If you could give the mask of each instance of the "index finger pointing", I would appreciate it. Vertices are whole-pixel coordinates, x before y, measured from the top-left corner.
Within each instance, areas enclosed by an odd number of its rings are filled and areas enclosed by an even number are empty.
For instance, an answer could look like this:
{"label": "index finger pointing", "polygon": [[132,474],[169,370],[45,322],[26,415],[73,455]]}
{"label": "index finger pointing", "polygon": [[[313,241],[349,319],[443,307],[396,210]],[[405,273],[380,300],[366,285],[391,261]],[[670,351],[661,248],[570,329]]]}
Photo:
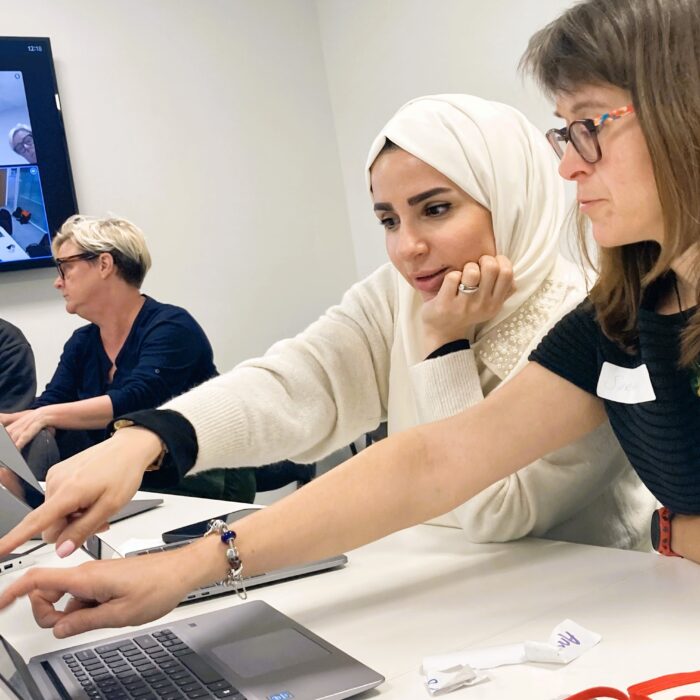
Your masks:
{"label": "index finger pointing", "polygon": [[24,519],[7,534],[0,539],[0,556],[11,553],[17,547],[25,543],[34,536],[39,534],[46,530],[52,525],[78,509],[78,505],[74,500],[67,501],[59,497],[46,501],[40,506],[26,515]]}
{"label": "index finger pointing", "polygon": [[51,591],[53,595],[61,594],[75,587],[77,572],[76,568],[50,569],[37,568],[29,571],[19,579],[8,586],[0,595],[0,610],[5,608],[17,599],[34,591]]}

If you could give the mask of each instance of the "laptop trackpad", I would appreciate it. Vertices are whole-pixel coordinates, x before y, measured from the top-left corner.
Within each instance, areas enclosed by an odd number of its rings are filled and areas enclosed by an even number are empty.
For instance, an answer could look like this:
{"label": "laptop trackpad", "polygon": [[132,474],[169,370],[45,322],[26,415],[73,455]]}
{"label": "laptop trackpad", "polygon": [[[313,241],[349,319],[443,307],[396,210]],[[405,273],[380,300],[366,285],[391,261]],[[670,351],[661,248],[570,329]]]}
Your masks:
{"label": "laptop trackpad", "polygon": [[330,652],[294,629],[287,628],[259,636],[245,639],[213,648],[212,653],[241,678],[251,678],[324,657]]}

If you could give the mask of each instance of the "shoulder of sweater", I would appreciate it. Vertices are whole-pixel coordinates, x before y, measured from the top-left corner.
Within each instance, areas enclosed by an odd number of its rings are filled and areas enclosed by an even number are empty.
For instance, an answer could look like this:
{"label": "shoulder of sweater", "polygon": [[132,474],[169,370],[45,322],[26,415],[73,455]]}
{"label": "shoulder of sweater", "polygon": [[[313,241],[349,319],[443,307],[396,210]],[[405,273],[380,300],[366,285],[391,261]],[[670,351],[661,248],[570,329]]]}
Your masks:
{"label": "shoulder of sweater", "polygon": [[361,280],[354,284],[352,288],[361,287],[369,287],[385,289],[395,288],[397,282],[398,272],[394,266],[390,263],[385,263]]}
{"label": "shoulder of sweater", "polygon": [[25,337],[21,330],[10,322],[0,318],[0,341],[4,343],[5,341],[27,342]]}
{"label": "shoulder of sweater", "polygon": [[366,277],[352,285],[343,298],[343,303],[353,300],[361,304],[376,304],[382,307],[388,306],[392,311],[396,303],[399,275],[393,265],[386,263]]}
{"label": "shoulder of sweater", "polygon": [[560,302],[552,310],[552,320],[560,318],[577,307],[585,299],[587,292],[587,284],[583,266],[574,263],[559,255],[553,269],[548,278],[551,282],[560,287]]}
{"label": "shoulder of sweater", "polygon": [[8,322],[0,319],[0,351],[3,355],[7,355],[11,356],[16,353],[27,353],[31,352],[31,346],[26,338],[19,328]]}

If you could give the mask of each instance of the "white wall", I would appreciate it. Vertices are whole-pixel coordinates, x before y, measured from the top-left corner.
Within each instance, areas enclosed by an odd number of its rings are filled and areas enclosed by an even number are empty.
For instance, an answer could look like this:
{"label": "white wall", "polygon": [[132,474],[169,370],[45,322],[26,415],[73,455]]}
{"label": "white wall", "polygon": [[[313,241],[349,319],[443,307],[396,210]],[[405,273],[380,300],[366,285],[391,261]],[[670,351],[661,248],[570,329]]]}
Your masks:
{"label": "white wall", "polygon": [[[155,262],[143,290],[161,300],[186,306],[210,336],[220,370],[267,348],[272,341],[301,329],[336,299],[356,277],[356,273],[314,2],[308,0],[33,0],[0,0],[3,35],[51,37],[80,211],[100,215],[110,211],[131,218],[145,230]],[[69,332],[84,321],[66,314],[58,294],[52,288],[53,270],[37,270],[0,274],[0,315],[23,328],[36,352],[40,385],[50,377]]]}
{"label": "white wall", "polygon": [[[530,35],[560,13],[570,0],[497,0],[487,3],[475,0],[153,0],[0,0],[4,34],[51,36],[80,208],[87,214],[114,212],[131,218],[145,229],[156,261],[143,289],[157,298],[188,307],[210,335],[220,370],[262,351],[274,340],[297,331],[337,299],[350,283],[385,261],[383,234],[371,212],[363,174],[366,152],[377,131],[400,105],[416,95],[444,92],[469,92],[515,104],[543,130],[554,123],[551,105],[516,73],[517,63]],[[36,350],[40,383],[48,380],[64,341],[81,320],[67,315],[52,285],[52,270],[0,274],[0,314],[23,328]]]}
{"label": "white wall", "polygon": [[521,109],[542,130],[559,125],[552,115],[552,107],[529,81],[525,84],[517,73],[517,65],[531,35],[557,16],[571,4],[570,0],[402,0],[317,0],[327,75],[345,184],[349,216],[359,273],[364,276],[386,260],[382,233],[371,210],[364,180],[364,165],[369,146],[383,125],[403,103],[419,95],[452,92],[466,92],[511,104]]}

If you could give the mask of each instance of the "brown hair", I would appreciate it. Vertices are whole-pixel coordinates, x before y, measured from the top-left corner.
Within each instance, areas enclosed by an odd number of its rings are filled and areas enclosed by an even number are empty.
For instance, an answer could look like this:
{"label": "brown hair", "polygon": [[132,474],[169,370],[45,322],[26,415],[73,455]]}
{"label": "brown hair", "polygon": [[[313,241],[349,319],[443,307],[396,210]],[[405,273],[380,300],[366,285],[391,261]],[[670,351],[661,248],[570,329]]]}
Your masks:
{"label": "brown hair", "polygon": [[[700,242],[700,2],[696,0],[587,0],[575,5],[531,38],[521,63],[550,95],[571,92],[584,85],[609,84],[629,91],[651,158],[664,221],[664,246],[650,241],[599,250],[598,265],[599,278],[589,293],[599,322],[606,335],[629,351],[638,343],[637,312],[644,288],[669,270],[672,261],[691,246]],[[681,366],[691,366],[700,355],[700,308],[692,317],[683,333],[681,347]],[[579,242],[586,258],[591,261],[584,239],[584,218],[579,217]],[[700,283],[695,295],[700,299]]]}

